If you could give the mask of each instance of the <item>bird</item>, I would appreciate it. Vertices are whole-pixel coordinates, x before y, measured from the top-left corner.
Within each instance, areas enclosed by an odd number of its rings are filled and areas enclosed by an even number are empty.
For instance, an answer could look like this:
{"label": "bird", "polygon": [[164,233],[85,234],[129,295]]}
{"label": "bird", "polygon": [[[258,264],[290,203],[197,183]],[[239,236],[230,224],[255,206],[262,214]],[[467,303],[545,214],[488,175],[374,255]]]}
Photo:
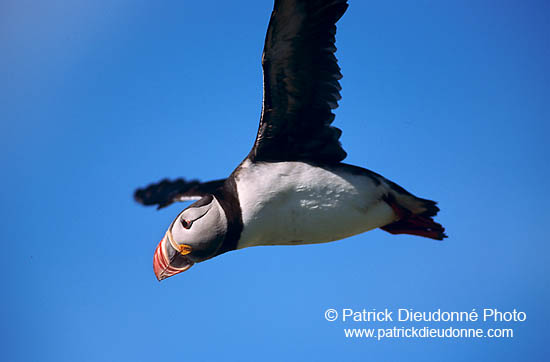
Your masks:
{"label": "bird", "polygon": [[203,182],[181,178],[174,180],[166,179],[135,191],[134,198],[139,203],[163,208],[175,202],[196,201],[177,214],[156,248],[153,259],[154,273],[159,281],[188,270],[191,266],[234,250],[263,245],[298,245],[331,242],[378,228],[393,234],[409,234],[439,240],[447,237],[444,227],[433,219],[439,210],[436,202],[417,197],[383,176],[360,166],[343,163],[347,155],[339,141],[342,131],[332,125],[341,92],[339,81],[342,77],[335,55],[336,24],[348,8],[348,0],[275,0],[268,26],[261,61],[263,73],[263,96],[261,116],[255,141],[249,153],[227,178]]}

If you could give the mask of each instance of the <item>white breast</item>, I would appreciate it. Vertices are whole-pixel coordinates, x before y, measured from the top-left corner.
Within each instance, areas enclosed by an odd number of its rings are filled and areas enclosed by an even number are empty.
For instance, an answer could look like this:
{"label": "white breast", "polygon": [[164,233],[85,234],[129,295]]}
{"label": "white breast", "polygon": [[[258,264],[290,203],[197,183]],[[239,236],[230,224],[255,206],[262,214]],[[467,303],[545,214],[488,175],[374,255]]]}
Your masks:
{"label": "white breast", "polygon": [[379,201],[381,196],[385,191],[385,184],[378,185],[369,177],[346,173],[337,168],[329,170],[298,162],[263,163],[257,164],[246,161],[236,179],[244,228],[237,248],[259,245],[322,243],[341,239],[385,225],[393,221],[395,216],[391,208],[384,201]]}

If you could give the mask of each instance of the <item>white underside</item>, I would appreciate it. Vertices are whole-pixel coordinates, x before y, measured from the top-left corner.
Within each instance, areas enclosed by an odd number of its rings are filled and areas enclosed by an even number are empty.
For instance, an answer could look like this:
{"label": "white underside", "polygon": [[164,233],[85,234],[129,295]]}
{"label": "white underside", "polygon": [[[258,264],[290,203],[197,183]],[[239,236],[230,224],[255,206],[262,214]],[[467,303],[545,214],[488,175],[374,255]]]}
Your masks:
{"label": "white underside", "polygon": [[259,245],[281,245],[323,243],[341,239],[389,224],[397,218],[390,206],[380,199],[382,195],[388,192],[387,184],[383,183],[378,185],[369,177],[344,173],[341,169],[327,170],[299,162],[261,163],[257,164],[246,161],[237,177],[237,189],[240,201],[244,228],[237,247],[242,248]]}

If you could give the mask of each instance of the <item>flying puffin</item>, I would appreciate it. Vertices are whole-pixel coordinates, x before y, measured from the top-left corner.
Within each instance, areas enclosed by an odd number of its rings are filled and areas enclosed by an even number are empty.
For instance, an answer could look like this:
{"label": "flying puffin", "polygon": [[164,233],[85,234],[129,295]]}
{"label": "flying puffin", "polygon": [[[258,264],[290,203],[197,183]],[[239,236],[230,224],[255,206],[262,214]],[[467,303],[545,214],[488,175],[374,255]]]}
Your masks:
{"label": "flying puffin", "polygon": [[298,245],[330,242],[378,228],[393,234],[410,234],[440,240],[446,237],[443,226],[433,220],[439,209],[434,201],[416,197],[395,183],[372,171],[342,162],[347,155],[339,141],[341,130],[331,125],[335,117],[332,112],[338,105],[341,75],[335,54],[336,23],[348,8],[347,0],[276,0],[267,31],[262,59],[263,75],[263,100],[261,117],[255,142],[251,151],[228,178],[206,182],[178,180],[166,180],[135,191],[135,199],[145,205],[167,206],[176,201],[199,200],[183,210],[170,225],[156,249],[153,262],[155,275],[159,281],[189,269],[192,265],[233,250],[260,245]]}

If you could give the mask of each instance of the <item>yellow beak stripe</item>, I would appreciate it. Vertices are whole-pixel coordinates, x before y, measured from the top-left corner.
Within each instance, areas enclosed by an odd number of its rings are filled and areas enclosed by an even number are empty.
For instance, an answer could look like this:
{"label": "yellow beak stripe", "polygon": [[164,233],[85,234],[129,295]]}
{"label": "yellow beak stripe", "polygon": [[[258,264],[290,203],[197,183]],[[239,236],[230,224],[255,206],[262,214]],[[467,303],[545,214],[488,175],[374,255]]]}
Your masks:
{"label": "yellow beak stripe", "polygon": [[179,244],[179,251],[181,255],[186,255],[192,252],[192,247],[189,245],[185,244],[181,244],[180,246]]}

